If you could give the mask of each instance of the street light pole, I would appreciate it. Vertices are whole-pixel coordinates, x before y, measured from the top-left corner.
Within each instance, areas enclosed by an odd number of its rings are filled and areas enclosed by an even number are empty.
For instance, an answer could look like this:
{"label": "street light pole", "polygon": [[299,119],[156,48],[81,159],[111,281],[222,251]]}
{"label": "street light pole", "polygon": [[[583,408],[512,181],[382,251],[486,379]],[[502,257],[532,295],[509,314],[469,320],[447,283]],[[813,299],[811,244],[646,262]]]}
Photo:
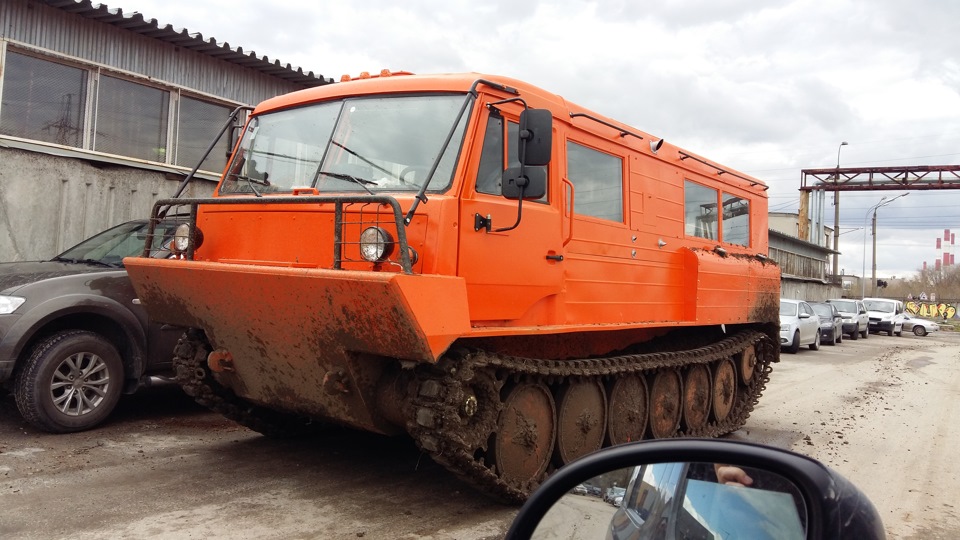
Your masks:
{"label": "street light pole", "polygon": [[835,210],[833,246],[834,253],[833,258],[833,266],[832,270],[833,280],[838,274],[838,261],[839,251],[838,247],[839,241],[839,219],[840,215],[839,202],[839,176],[840,152],[843,146],[848,145],[848,142],[842,141],[838,147],[836,172],[835,179],[835,193],[834,202]]}
{"label": "street light pole", "polygon": [[863,263],[861,283],[861,298],[865,297],[865,259],[866,237],[866,222],[872,211],[873,214],[872,227],[873,242],[872,251],[872,295],[876,297],[876,214],[879,207],[885,206],[897,199],[907,195],[910,193],[904,193],[888,200],[885,196],[875,205],[870,208],[865,215],[864,224],[863,257],[862,259]]}

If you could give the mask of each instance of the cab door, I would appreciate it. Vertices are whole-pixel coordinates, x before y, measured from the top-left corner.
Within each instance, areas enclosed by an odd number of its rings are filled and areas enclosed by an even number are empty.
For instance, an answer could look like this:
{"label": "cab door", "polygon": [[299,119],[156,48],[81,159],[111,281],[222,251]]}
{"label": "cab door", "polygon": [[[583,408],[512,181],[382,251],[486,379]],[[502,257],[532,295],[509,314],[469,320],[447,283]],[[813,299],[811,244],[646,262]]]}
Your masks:
{"label": "cab door", "polygon": [[[506,167],[519,166],[517,147],[521,106],[515,102],[485,108],[478,133],[467,152],[468,170],[462,195],[460,213],[460,247],[458,259],[458,274],[466,280],[471,321],[482,323],[486,321],[501,324],[556,324],[556,297],[560,291],[563,275],[563,249],[561,235],[561,218],[556,199],[557,192],[548,166],[548,192],[541,200],[508,200],[501,195],[501,178]],[[503,231],[517,223],[519,206],[521,219],[515,228]]]}

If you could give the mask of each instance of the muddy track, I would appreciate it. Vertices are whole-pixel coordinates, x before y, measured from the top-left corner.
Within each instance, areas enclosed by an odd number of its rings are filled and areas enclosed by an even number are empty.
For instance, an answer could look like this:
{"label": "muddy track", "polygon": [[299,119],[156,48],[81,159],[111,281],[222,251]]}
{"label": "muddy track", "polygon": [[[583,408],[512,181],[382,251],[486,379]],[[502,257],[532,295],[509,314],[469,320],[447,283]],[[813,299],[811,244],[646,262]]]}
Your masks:
{"label": "muddy track", "polygon": [[[504,431],[501,419],[505,395],[510,389],[525,385],[540,389],[555,396],[574,383],[599,383],[607,388],[624,376],[638,375],[648,380],[662,372],[674,372],[682,381],[686,370],[693,366],[705,365],[711,368],[728,359],[735,359],[737,388],[729,412],[719,421],[714,417],[697,428],[690,428],[679,421],[669,436],[714,437],[736,430],[744,424],[769,379],[770,363],[776,359],[777,347],[769,336],[757,330],[747,328],[714,343],[693,349],[661,351],[582,360],[552,360],[500,355],[481,350],[457,349],[447,353],[436,365],[421,365],[407,374],[410,393],[407,402],[398,404],[408,419],[406,428],[418,446],[458,477],[489,495],[508,503],[520,503],[558,466],[558,458],[552,456],[541,471],[528,478],[517,479],[498,471],[494,440]],[[272,437],[286,437],[314,434],[327,428],[327,424],[249,403],[218,382],[207,367],[207,357],[211,349],[202,330],[190,329],[181,339],[175,352],[176,379],[183,389],[199,403],[250,429]],[[749,378],[741,378],[742,367],[736,357],[752,346],[756,353],[756,363]],[[541,451],[551,455],[556,445],[554,428]],[[529,429],[511,436],[536,439],[536,434]],[[652,430],[646,427],[643,438],[652,438]]]}
{"label": "muddy track", "polygon": [[[598,381],[608,387],[616,378],[636,373],[649,379],[664,370],[675,370],[681,377],[688,367],[698,365],[715,365],[727,358],[734,358],[752,345],[756,351],[756,363],[749,380],[740,379],[741,366],[736,366],[738,387],[731,410],[721,422],[714,418],[694,430],[681,426],[671,435],[677,437],[715,437],[735,430],[743,426],[769,379],[770,363],[776,360],[777,346],[767,335],[757,330],[743,330],[714,344],[688,350],[625,355],[598,359],[563,361],[495,355],[483,351],[459,350],[446,355],[437,365],[418,369],[417,375],[414,418],[408,423],[408,430],[420,447],[431,454],[432,458],[462,479],[488,494],[509,503],[522,503],[552,470],[548,468],[534,478],[517,481],[506,480],[496,469],[490,441],[497,436],[499,415],[503,407],[501,389],[526,382],[545,384],[556,396],[560,389],[574,381]],[[475,403],[475,408],[465,407],[466,402]],[[652,437],[648,427],[645,438]]]}

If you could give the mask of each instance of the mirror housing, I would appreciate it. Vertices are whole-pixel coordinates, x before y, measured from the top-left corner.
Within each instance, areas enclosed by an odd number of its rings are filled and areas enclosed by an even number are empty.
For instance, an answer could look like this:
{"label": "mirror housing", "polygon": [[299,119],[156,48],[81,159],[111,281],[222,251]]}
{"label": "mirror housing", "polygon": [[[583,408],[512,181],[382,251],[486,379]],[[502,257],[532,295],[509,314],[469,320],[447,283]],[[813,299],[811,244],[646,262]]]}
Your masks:
{"label": "mirror housing", "polygon": [[501,184],[501,192],[503,197],[512,200],[520,199],[521,195],[521,188],[523,188],[523,199],[530,200],[534,200],[539,199],[546,194],[546,186],[547,182],[546,171],[540,167],[511,167],[504,171]]}
{"label": "mirror housing", "polygon": [[710,439],[665,439],[644,441],[615,446],[587,455],[559,469],[533,493],[518,513],[505,538],[509,540],[530,539],[541,521],[554,504],[580,484],[606,473],[645,464],[688,462],[693,463],[718,463],[762,469],[781,476],[796,487],[806,508],[806,539],[858,538],[879,540],[885,538],[885,531],[878,513],[867,497],[843,477],[812,458],[781,449],[741,441]]}
{"label": "mirror housing", "polygon": [[535,167],[547,165],[551,161],[552,145],[552,113],[547,109],[534,109],[528,108],[521,112],[519,120],[519,132],[520,136],[518,154],[522,165]]}

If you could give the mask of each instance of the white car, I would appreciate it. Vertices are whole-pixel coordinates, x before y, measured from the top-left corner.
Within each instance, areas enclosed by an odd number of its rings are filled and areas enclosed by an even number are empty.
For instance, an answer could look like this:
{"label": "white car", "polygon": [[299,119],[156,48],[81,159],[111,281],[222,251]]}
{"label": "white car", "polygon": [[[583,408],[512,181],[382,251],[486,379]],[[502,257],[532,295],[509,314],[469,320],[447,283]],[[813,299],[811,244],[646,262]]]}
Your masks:
{"label": "white car", "polygon": [[938,323],[924,319],[918,318],[904,313],[902,321],[902,331],[911,331],[918,336],[925,336],[930,332],[939,331],[940,327]]}
{"label": "white car", "polygon": [[781,347],[794,355],[802,345],[808,345],[811,350],[818,350],[820,346],[820,318],[806,301],[780,298],[780,337]]}
{"label": "white car", "polygon": [[840,313],[843,320],[843,333],[848,334],[851,340],[857,340],[859,337],[868,338],[869,334],[869,318],[868,313],[862,301],[853,299],[830,299],[825,302],[835,305]]}
{"label": "white car", "polygon": [[863,302],[868,312],[869,320],[869,328],[871,332],[886,332],[888,336],[901,335],[904,310],[903,302],[897,300],[882,298],[864,298]]}

